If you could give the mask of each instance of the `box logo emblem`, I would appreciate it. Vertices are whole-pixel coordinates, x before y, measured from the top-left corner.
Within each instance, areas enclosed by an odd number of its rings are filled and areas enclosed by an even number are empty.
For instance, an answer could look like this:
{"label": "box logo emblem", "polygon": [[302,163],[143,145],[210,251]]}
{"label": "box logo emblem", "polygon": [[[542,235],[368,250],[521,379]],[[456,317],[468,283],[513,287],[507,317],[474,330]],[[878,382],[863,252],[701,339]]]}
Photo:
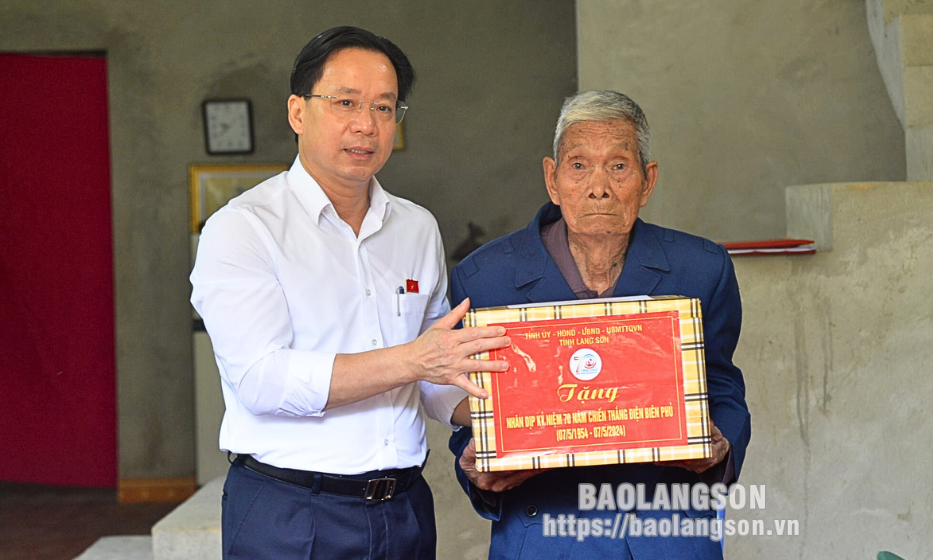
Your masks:
{"label": "box logo emblem", "polygon": [[594,379],[601,372],[602,362],[600,356],[596,351],[588,348],[582,348],[573,353],[570,359],[570,371],[576,378],[582,381],[588,381]]}

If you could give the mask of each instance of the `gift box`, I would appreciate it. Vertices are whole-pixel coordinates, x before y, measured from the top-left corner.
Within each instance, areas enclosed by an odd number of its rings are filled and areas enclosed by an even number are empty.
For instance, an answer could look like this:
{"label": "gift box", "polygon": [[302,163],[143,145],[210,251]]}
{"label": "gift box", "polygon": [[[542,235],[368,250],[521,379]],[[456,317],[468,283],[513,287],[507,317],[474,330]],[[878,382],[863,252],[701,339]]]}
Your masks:
{"label": "gift box", "polygon": [[710,458],[711,442],[700,300],[675,296],[653,297],[644,296],[473,309],[464,318],[464,326],[502,325],[511,339],[511,347],[476,355],[478,359],[507,359],[512,367],[506,372],[479,372],[470,374],[471,380],[489,393],[488,399],[470,398],[472,426],[476,444],[476,466],[482,472]]}

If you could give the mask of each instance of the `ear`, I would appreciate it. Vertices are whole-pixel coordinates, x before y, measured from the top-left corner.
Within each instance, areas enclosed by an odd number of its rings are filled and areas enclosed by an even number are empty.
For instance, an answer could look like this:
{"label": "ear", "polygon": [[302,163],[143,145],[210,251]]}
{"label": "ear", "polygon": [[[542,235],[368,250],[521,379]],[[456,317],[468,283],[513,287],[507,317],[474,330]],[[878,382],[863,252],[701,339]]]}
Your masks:
{"label": "ear", "polygon": [[305,109],[307,106],[306,100],[302,97],[293,94],[289,96],[287,103],[288,113],[288,120],[291,127],[295,134],[300,135],[304,133],[304,120],[306,116]]}
{"label": "ear", "polygon": [[647,164],[645,174],[646,174],[643,189],[640,198],[640,207],[646,206],[651,195],[652,195],[658,176],[658,163],[653,161]]}
{"label": "ear", "polygon": [[549,197],[552,203],[559,206],[560,204],[560,199],[556,185],[556,172],[557,162],[552,158],[546,156],[543,160],[543,168],[545,181]]}

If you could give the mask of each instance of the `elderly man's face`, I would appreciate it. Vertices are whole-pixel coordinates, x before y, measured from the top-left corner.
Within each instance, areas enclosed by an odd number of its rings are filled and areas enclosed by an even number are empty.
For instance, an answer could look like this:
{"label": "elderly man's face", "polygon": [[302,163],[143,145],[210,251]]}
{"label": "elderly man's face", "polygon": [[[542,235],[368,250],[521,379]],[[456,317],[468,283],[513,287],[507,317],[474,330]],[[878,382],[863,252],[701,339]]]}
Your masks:
{"label": "elderly man's face", "polygon": [[640,165],[636,132],[633,124],[622,119],[608,122],[584,122],[571,125],[564,134],[559,152],[559,163],[548,157],[543,162],[548,192],[552,202],[560,206],[570,234],[576,235],[611,236],[627,235],[633,227],[640,208],[646,205],[653,190],[657,177],[657,162],[650,162],[644,174]]}

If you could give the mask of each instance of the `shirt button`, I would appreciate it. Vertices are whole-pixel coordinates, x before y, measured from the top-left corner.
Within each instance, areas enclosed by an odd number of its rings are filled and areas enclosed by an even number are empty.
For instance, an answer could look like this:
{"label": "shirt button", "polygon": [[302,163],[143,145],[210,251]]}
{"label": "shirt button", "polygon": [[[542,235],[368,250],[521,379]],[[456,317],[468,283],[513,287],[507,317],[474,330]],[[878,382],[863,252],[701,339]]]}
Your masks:
{"label": "shirt button", "polygon": [[387,446],[389,445],[389,439],[384,439],[384,445]]}
{"label": "shirt button", "polygon": [[371,296],[371,290],[367,289],[366,291],[366,295],[369,296]]}
{"label": "shirt button", "polygon": [[372,345],[375,346],[378,344],[376,339],[373,339],[372,341]]}
{"label": "shirt button", "polygon": [[530,505],[526,508],[525,512],[528,517],[535,517],[538,513],[538,509],[535,505]]}

